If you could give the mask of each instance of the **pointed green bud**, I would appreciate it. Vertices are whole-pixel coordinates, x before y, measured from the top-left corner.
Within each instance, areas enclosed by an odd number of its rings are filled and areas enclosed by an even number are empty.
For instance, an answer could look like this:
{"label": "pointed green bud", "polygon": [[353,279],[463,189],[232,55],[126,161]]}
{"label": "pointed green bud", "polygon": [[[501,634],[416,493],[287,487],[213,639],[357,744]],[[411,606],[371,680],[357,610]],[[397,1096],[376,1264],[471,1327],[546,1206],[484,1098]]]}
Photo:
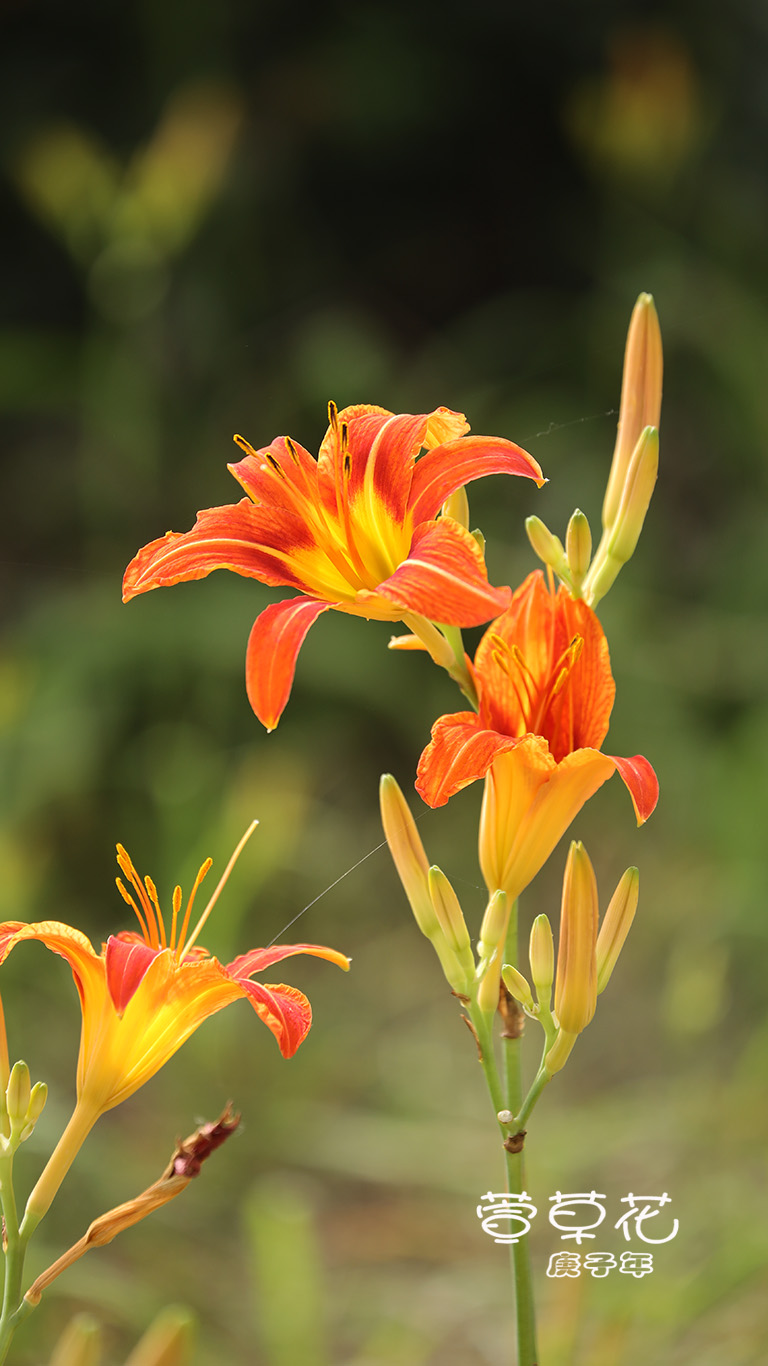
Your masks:
{"label": "pointed green bud", "polygon": [[31,1093],[31,1088],[29,1068],[25,1062],[17,1061],[11,1070],[6,1093],[7,1110],[12,1129],[16,1129],[22,1125],[26,1119]]}
{"label": "pointed green bud", "polygon": [[553,534],[537,516],[529,516],[525,522],[526,531],[531,545],[536,555],[558,575],[566,584],[570,584],[571,574],[565,550],[559,538]]}
{"label": "pointed green bud", "polygon": [[631,557],[637,545],[658,474],[659,439],[657,429],[648,426],[641,433],[631,459],[617,512],[612,527],[604,535],[584,584],[584,596],[592,608],[605,596],[623,566]]}
{"label": "pointed green bud", "polygon": [[637,908],[639,893],[639,873],[637,868],[633,867],[627,869],[621,878],[605,914],[598,937],[596,950],[597,968],[597,994],[601,993],[607,985],[630,928]]}
{"label": "pointed green bud", "polygon": [[380,803],[382,823],[386,840],[398,873],[418,926],[426,937],[432,939],[439,928],[430,894],[428,878],[429,864],[411,812],[399,786],[392,775],[384,774],[380,783]]}
{"label": "pointed green bud", "polygon": [[453,989],[463,994],[474,979],[475,962],[469,934],[461,907],[451,883],[438,867],[434,866],[429,869],[428,882],[432,904],[441,934],[433,936],[432,941],[439,956],[446,978]]}
{"label": "pointed green bud", "polygon": [[449,496],[442,505],[441,511],[443,516],[449,516],[462,525],[465,529],[469,531],[469,507],[466,489],[463,485]]}
{"label": "pointed green bud", "polygon": [[476,528],[470,533],[478,546],[481,553],[485,558],[486,542],[484,534],[479,528]]}
{"label": "pointed green bud", "polygon": [[505,985],[511,996],[523,1006],[527,1011],[534,1013],[536,1008],[534,1003],[530,985],[524,976],[512,965],[505,964],[502,968],[501,975]]}
{"label": "pointed green bud", "polygon": [[550,922],[545,914],[541,914],[535,918],[532,926],[529,945],[529,956],[532,980],[536,989],[538,1001],[548,1010],[550,1005],[552,984],[554,979],[554,942]]}
{"label": "pointed green bud", "polygon": [[592,537],[587,516],[577,508],[570,518],[566,534],[565,550],[575,591],[579,590],[589,568],[592,550]]}
{"label": "pointed green bud", "polygon": [[497,889],[489,901],[482,921],[478,946],[478,953],[480,958],[489,958],[496,949],[501,938],[506,932],[508,917],[507,896],[503,890]]}

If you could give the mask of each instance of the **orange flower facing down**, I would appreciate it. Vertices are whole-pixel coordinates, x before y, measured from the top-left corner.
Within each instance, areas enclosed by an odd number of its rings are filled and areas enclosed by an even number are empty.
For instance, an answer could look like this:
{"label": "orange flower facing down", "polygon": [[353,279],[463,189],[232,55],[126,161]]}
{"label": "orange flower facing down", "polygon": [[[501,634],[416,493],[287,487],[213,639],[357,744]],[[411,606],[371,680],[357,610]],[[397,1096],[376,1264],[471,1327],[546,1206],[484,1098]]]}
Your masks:
{"label": "orange flower facing down", "polygon": [[627,786],[640,824],[652,813],[658,797],[658,783],[651,765],[641,756],[622,758],[601,753],[615,694],[606,639],[594,612],[582,600],[574,600],[563,587],[554,594],[540,571],[534,571],[514,594],[509,609],[488,628],[478,647],[473,670],[479,698],[479,714],[464,712],[439,718],[420,761],[417,788],[428,805],[439,806],[472,781],[486,779],[480,838],[480,863],[489,889],[503,888],[512,902],[537,873],[585,801],[617,770]]}
{"label": "orange flower facing down", "polygon": [[140,932],[119,932],[96,953],[85,935],[68,925],[52,921],[33,924],[10,922],[0,925],[0,963],[23,940],[39,940],[68,961],[81,1000],[82,1028],[77,1074],[77,1106],[92,1123],[100,1115],[128,1098],[166,1063],[205,1019],[239,998],[246,998],[274,1035],[284,1056],[289,1057],[296,1051],[311,1026],[311,1008],[308,1000],[297,988],[251,981],[252,976],[291,955],[305,953],[325,958],[347,970],[349,958],[331,949],[311,944],[285,945],[254,949],[224,966],[194,943],[244,841],[240,845],[192,935],[187,936],[194,897],[211,864],[209,859],[201,868],[184,911],[180,887],[174,890],[171,928],[166,931],[154,885],[149,877],[141,880],[125,850],[118,844],[118,865],[132,887],[130,892],[119,877],[117,886],[138,917]]}
{"label": "orange flower facing down", "polygon": [[248,496],[237,503],[200,512],[190,533],[170,533],[144,547],[127,567],[123,587],[124,601],[153,588],[202,577],[222,567],[271,585],[297,589],[300,596],[269,606],[256,620],[249,639],[246,661],[247,694],[255,713],[268,729],[274,729],[290,695],[298,652],[314,620],[329,608],[384,621],[424,619],[458,627],[481,624],[509,603],[509,590],[490,586],[482,553],[473,537],[453,517],[436,517],[446,499],[469,481],[494,473],[522,475],[544,482],[538,464],[521,448],[502,438],[470,436],[464,415],[442,408],[423,415],[395,414],[371,405],[355,405],[339,412],[330,404],[330,423],[317,459],[288,437],[277,437],[269,446],[255,451],[241,436],[235,438],[246,457],[230,468]]}

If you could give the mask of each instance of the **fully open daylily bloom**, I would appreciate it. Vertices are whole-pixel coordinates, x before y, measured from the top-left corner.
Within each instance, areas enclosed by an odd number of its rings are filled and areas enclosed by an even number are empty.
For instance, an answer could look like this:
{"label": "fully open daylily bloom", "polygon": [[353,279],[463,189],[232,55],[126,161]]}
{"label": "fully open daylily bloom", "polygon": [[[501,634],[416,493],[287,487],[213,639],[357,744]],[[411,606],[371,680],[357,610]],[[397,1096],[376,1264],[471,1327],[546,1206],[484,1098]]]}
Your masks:
{"label": "fully open daylily bloom", "polygon": [[472,781],[486,779],[480,839],[480,862],[489,889],[503,888],[512,902],[535,876],[585,801],[617,770],[627,786],[640,824],[651,814],[658,798],[658,782],[649,762],[641,756],[622,758],[601,753],[615,694],[606,638],[595,614],[582,600],[574,600],[562,586],[555,594],[540,571],[534,571],[517,590],[507,611],[489,626],[478,647],[473,668],[479,699],[479,714],[464,712],[441,717],[433,727],[432,739],[420,759],[417,788],[428,805],[439,806]]}
{"label": "fully open daylily bloom", "polygon": [[201,577],[222,567],[270,585],[298,589],[300,596],[267,607],[256,620],[249,639],[246,662],[247,695],[256,714],[268,729],[274,729],[290,695],[298,652],[314,620],[330,608],[376,620],[413,622],[420,619],[458,627],[480,624],[505,609],[510,590],[491,587],[478,543],[455,518],[437,515],[446,499],[469,481],[494,473],[523,475],[543,483],[540,467],[526,452],[506,439],[466,435],[469,429],[464,416],[444,408],[422,415],[395,414],[371,405],[355,405],[339,412],[330,404],[330,424],[317,458],[286,436],[256,451],[241,436],[235,438],[246,457],[229,467],[248,496],[237,503],[199,512],[194,529],[184,534],[171,532],[141,549],[126,570],[123,587],[124,601],[151,589]]}
{"label": "fully open daylily bloom", "polygon": [[120,891],[136,912],[141,932],[122,931],[110,937],[98,954],[84,934],[69,925],[51,921],[39,923],[6,922],[0,926],[0,964],[21,941],[38,940],[68,961],[81,1000],[82,1028],[77,1074],[78,1105],[96,1117],[128,1098],[167,1062],[204,1020],[236,999],[246,998],[274,1035],[284,1056],[289,1057],[299,1048],[311,1025],[311,1007],[305,995],[292,986],[254,983],[252,976],[289,956],[304,953],[325,958],[347,970],[349,958],[329,948],[308,944],[284,945],[254,949],[225,966],[194,943],[223,883],[223,878],[191,937],[187,934],[194,897],[211,863],[203,864],[183,915],[181,889],[175,888],[170,929],[167,933],[153,882],[147,877],[142,882],[125,850],[118,845],[118,863],[134,892],[130,893],[118,877]]}

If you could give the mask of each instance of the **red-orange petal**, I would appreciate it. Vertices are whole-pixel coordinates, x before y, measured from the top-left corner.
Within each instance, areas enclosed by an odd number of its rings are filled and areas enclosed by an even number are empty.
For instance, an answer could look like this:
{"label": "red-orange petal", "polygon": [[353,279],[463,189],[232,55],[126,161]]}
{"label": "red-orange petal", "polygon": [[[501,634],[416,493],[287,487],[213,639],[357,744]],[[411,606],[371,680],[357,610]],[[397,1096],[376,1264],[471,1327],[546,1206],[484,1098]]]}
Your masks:
{"label": "red-orange petal", "polygon": [[415,522],[427,521],[434,517],[448,496],[461,487],[478,478],[493,474],[519,475],[533,479],[540,485],[545,482],[539,465],[528,453],[510,441],[502,438],[478,436],[466,436],[445,442],[424,455],[417,463],[411,487],[410,506]]}
{"label": "red-orange petal", "polygon": [[312,1021],[312,1012],[310,1003],[304,994],[294,987],[283,985],[270,985],[238,979],[240,985],[259,1016],[276,1038],[282,1055],[287,1058],[292,1057],[308,1032]]}
{"label": "red-orange petal", "polygon": [[256,948],[238,957],[225,967],[225,971],[232,977],[238,980],[246,978],[288,957],[303,954],[314,956],[333,962],[344,970],[348,970],[351,961],[347,956],[324,946],[312,944],[299,944],[289,945],[280,944],[265,948]]}
{"label": "red-orange petal", "polygon": [[105,956],[105,969],[108,990],[117,1014],[121,1016],[158,952],[135,935],[127,935],[110,936],[107,942]]}
{"label": "red-orange petal", "polygon": [[483,556],[474,538],[452,518],[447,517],[435,522],[426,522],[415,528],[408,557],[399,566],[393,575],[378,586],[377,593],[405,612],[416,613],[443,624],[461,626],[477,625],[504,610],[509,600],[509,588],[493,588],[488,581]]}
{"label": "red-orange petal", "polygon": [[432,728],[432,739],[421,755],[418,766],[416,788],[425,802],[432,807],[442,806],[457,792],[471,783],[484,777],[497,757],[515,748],[520,741],[486,728],[478,715],[471,711],[441,716]]}
{"label": "red-orange petal", "polygon": [[272,586],[306,587],[290,563],[294,551],[315,545],[312,536],[299,517],[283,509],[257,507],[247,497],[238,503],[200,511],[193,529],[186,533],[170,532],[142,548],[126,568],[123,583],[123,601],[155,588],[205,577],[215,569],[225,568]]}
{"label": "red-orange petal", "polygon": [[297,657],[307,633],[317,617],[333,605],[309,598],[301,597],[274,604],[265,609],[256,620],[250,634],[246,654],[246,685],[249,701],[257,717],[270,732],[276,727],[289,697],[294,677]]}
{"label": "red-orange petal", "polygon": [[658,779],[649,761],[639,754],[628,758],[609,756],[630,793],[638,824],[644,823],[652,813],[658,801],[659,791]]}

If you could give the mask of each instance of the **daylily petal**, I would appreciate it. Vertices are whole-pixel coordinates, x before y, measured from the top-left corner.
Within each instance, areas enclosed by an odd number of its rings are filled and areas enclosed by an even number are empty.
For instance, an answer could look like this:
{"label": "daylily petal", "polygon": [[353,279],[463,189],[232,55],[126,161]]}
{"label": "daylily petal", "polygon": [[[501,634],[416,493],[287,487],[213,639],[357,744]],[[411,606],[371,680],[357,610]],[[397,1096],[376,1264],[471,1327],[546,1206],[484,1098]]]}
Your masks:
{"label": "daylily petal", "polygon": [[312,1013],[309,1001],[298,989],[283,985],[275,986],[242,980],[242,988],[262,1020],[273,1033],[284,1057],[292,1057],[311,1027]]}
{"label": "daylily petal", "polygon": [[4,962],[11,950],[19,943],[26,940],[39,940],[52,951],[65,958],[71,969],[82,1003],[91,1005],[102,998],[105,993],[101,961],[86,936],[76,929],[60,922],[45,921],[35,923],[7,922],[0,927],[0,964]]}
{"label": "daylily petal", "polygon": [[417,463],[411,486],[410,509],[416,523],[432,519],[450,494],[460,487],[478,478],[493,474],[520,475],[534,479],[540,485],[545,482],[540,466],[528,453],[512,442],[501,438],[477,436],[463,436],[459,439],[448,440],[422,457]]}
{"label": "daylily petal", "polygon": [[[475,668],[484,720],[489,727],[514,736],[532,732],[545,736],[556,759],[581,747],[600,747],[607,733],[615,692],[606,637],[594,612],[582,601],[573,599],[563,587],[553,597],[540,570],[532,572],[512,596],[510,607],[488,628],[476,651]],[[576,644],[572,658],[567,652]]]}
{"label": "daylily petal", "polygon": [[273,730],[276,726],[289,697],[294,677],[297,657],[307,633],[318,616],[336,604],[301,597],[274,604],[264,610],[256,620],[249,636],[246,658],[246,684],[249,701],[255,713],[267,730]]}
{"label": "daylily petal", "polygon": [[420,757],[417,773],[416,789],[424,800],[433,808],[443,805],[457,792],[472,782],[484,777],[497,757],[516,747],[519,742],[516,738],[504,736],[485,727],[480,717],[471,711],[441,716],[432,728],[432,739]]}
{"label": "daylily petal", "polygon": [[[552,766],[548,777],[542,765],[542,752],[523,741],[515,750],[501,757],[488,780],[495,785],[496,793],[488,785],[484,797],[484,819],[486,802],[497,804],[495,845],[497,853],[490,859],[483,857],[481,836],[481,864],[489,886],[504,888],[511,902],[516,899],[542,867],[583,805],[613,773],[615,765],[609,757],[594,749],[580,749]],[[499,801],[499,787],[506,787],[522,795]],[[505,839],[501,826],[505,809],[512,812]]]}
{"label": "daylily petal", "polygon": [[329,948],[312,944],[284,945],[280,944],[265,948],[256,948],[237,958],[225,967],[226,972],[235,979],[246,979],[254,973],[259,972],[287,957],[303,954],[319,957],[336,964],[346,971],[350,965],[350,960],[347,956]]}
{"label": "daylily petal", "polygon": [[132,598],[151,589],[205,577],[215,569],[226,568],[269,585],[305,588],[291,563],[291,556],[298,550],[312,550],[314,543],[301,518],[283,509],[268,509],[256,506],[247,498],[238,503],[198,512],[195,528],[186,533],[170,532],[142,548],[127,567],[123,582],[123,600],[127,602]]}
{"label": "daylily petal", "polygon": [[509,589],[494,589],[488,582],[484,559],[476,541],[458,522],[446,517],[437,522],[424,522],[415,529],[409,555],[390,578],[379,585],[377,592],[403,611],[418,614],[447,625],[474,625],[482,623],[505,607],[509,600]]}
{"label": "daylily petal", "polygon": [[637,819],[638,825],[644,823],[652,813],[658,801],[659,791],[658,779],[650,763],[641,754],[627,758],[621,758],[614,756],[609,756],[630,794]]}
{"label": "daylily petal", "polygon": [[107,942],[105,953],[105,968],[107,987],[116,1012],[121,1016],[152,962],[157,955],[158,950],[142,941],[137,935],[129,936],[110,936]]}

